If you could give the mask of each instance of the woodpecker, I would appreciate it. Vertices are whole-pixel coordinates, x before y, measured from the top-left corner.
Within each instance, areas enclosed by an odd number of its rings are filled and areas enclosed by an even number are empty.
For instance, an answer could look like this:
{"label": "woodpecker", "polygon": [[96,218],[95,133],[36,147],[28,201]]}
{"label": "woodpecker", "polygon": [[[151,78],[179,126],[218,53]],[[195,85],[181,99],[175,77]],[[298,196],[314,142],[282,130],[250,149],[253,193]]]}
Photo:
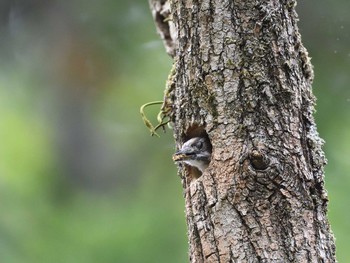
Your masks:
{"label": "woodpecker", "polygon": [[208,139],[203,137],[194,137],[184,143],[180,150],[176,152],[173,156],[173,160],[176,162],[182,162],[197,168],[202,172],[207,168],[211,159],[211,147],[210,143]]}

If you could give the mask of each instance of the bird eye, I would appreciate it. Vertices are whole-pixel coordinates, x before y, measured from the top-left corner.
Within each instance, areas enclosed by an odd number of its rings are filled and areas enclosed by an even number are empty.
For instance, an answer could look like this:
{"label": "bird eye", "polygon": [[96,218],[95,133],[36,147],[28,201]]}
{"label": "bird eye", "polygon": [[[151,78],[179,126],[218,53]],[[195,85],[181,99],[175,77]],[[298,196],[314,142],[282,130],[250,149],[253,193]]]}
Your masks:
{"label": "bird eye", "polygon": [[198,146],[199,149],[202,149],[203,147],[203,142],[201,141],[199,141]]}

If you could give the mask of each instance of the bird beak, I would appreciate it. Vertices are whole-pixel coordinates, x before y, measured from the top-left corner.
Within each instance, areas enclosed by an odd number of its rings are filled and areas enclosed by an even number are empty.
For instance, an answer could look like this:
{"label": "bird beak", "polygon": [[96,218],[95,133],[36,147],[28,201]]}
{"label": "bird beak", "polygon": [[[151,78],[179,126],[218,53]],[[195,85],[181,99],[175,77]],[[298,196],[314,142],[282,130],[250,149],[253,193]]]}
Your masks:
{"label": "bird beak", "polygon": [[178,162],[176,161],[181,161],[185,160],[190,159],[191,154],[185,153],[181,151],[179,151],[175,153],[172,157],[173,161]]}

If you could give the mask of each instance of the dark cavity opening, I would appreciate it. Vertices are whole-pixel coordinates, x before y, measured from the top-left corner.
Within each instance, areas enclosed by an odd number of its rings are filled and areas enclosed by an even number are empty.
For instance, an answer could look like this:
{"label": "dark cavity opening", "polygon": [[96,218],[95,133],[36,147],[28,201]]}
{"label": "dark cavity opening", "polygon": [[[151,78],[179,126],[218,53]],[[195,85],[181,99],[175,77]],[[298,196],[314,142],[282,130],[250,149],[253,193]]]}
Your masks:
{"label": "dark cavity opening", "polygon": [[[204,127],[196,124],[193,125],[187,129],[186,133],[183,137],[183,141],[184,143],[193,138],[200,137],[200,138],[204,138],[208,146],[208,150],[211,155],[212,151],[212,145],[208,135]],[[189,174],[191,180],[197,179],[198,178],[202,175],[202,171],[196,167],[195,166],[185,165],[187,173]],[[211,160],[210,160],[208,164],[209,165]]]}

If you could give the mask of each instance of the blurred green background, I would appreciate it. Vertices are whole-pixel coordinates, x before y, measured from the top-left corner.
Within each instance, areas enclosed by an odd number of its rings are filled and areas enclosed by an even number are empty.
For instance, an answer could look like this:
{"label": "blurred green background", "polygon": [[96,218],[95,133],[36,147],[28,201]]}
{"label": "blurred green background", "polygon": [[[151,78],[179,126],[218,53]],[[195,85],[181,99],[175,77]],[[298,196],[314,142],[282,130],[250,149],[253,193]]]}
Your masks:
{"label": "blurred green background", "polygon": [[[0,262],[13,263],[127,262],[131,263],[164,262],[171,263],[188,262],[184,204],[180,180],[170,157],[174,150],[171,131],[158,138],[151,138],[139,115],[140,104],[162,99],[165,81],[172,64],[156,32],[147,1],[107,0],[98,1],[1,0],[0,5],[0,121]],[[329,216],[337,242],[338,262],[350,262],[350,210],[348,206],[350,181],[350,89],[350,34],[350,3],[346,0],[331,1],[299,0],[300,27],[304,42],[309,51],[315,68],[314,92],[318,99],[316,117],[320,134],[327,141],[324,147],[329,163],[326,169],[326,186],[330,196]]]}

